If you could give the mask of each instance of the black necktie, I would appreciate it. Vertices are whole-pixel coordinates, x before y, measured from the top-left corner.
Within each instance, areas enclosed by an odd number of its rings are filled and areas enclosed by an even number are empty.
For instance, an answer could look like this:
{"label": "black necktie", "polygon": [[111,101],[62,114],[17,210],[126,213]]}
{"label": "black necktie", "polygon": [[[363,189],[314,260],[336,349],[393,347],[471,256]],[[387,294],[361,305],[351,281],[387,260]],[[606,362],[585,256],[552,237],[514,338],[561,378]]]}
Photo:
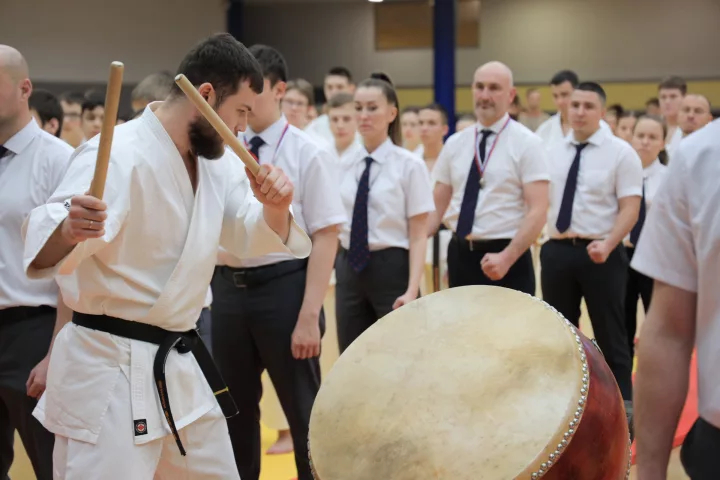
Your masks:
{"label": "black necktie", "polygon": [[581,156],[582,151],[589,143],[576,144],[576,153],[572,164],[569,171],[559,212],[556,224],[557,232],[564,233],[570,227],[572,218],[573,203],[577,185],[577,181]]}
{"label": "black necktie", "polygon": [[255,157],[259,164],[260,162],[259,151],[261,146],[265,145],[265,141],[259,136],[255,136],[249,141],[250,147],[250,151]]}
{"label": "black necktie", "polygon": [[7,148],[2,145],[0,145],[0,158],[1,158],[5,155],[8,150]]}
{"label": "black necktie", "polygon": [[630,236],[630,241],[633,246],[637,246],[637,242],[639,238],[645,220],[646,214],[646,208],[645,185],[645,179],[643,179],[642,194],[641,202],[640,207],[638,219],[636,223],[631,231]]}
{"label": "black necktie", "polygon": [[[472,231],[475,219],[475,214],[480,188],[480,173],[476,162],[474,153],[469,173],[461,206],[456,231],[456,235],[460,238],[465,239]],[[482,138],[479,143],[479,151],[481,164],[485,162],[487,137],[495,132],[485,128],[482,132]]]}
{"label": "black necktie", "polygon": [[370,259],[370,255],[368,241],[368,205],[370,168],[373,160],[370,156],[365,158],[366,166],[359,181],[354,207],[352,221],[350,236],[350,242],[348,254],[349,263],[356,272],[361,272],[367,265]]}

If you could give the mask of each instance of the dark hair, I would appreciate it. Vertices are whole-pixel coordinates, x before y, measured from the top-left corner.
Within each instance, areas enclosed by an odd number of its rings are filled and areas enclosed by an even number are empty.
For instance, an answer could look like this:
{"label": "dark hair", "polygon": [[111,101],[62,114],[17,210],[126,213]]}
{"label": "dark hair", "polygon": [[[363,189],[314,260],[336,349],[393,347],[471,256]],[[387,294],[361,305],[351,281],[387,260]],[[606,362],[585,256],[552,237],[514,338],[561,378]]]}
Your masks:
{"label": "dark hair", "polygon": [[675,89],[680,90],[683,96],[687,93],[687,84],[684,79],[678,76],[668,76],[663,79],[660,83],[658,87],[658,91],[662,90]]}
{"label": "dark hair", "polygon": [[432,103],[428,105],[421,108],[420,110],[430,110],[435,111],[440,113],[443,124],[446,125],[448,124],[448,114],[446,109],[441,105],[437,103]]}
{"label": "dark hair", "polygon": [[249,51],[257,60],[262,70],[263,77],[269,80],[271,86],[275,86],[278,81],[287,82],[288,76],[288,67],[285,59],[277,49],[263,44],[257,44],[250,47]]}
{"label": "dark hair", "polygon": [[625,111],[621,104],[614,104],[608,107],[608,111],[610,111],[614,112],[617,118],[621,117]]}
{"label": "dark hair", "polygon": [[579,79],[576,73],[570,70],[562,70],[554,75],[550,81],[550,85],[558,86],[568,81],[575,89],[579,83]]}
{"label": "dark hair", "polygon": [[98,91],[93,90],[87,92],[85,98],[82,103],[82,114],[86,111],[91,111],[98,107],[104,107],[105,97]]}
{"label": "dark hair", "polygon": [[408,106],[402,109],[401,113],[400,111],[400,116],[405,115],[403,114],[410,113],[419,114],[420,108],[420,107],[412,105],[413,106]]}
{"label": "dark hair", "polygon": [[[663,118],[659,116],[655,115],[644,114],[639,116],[636,124],[635,125],[635,130],[642,119],[647,119],[652,120],[660,124],[662,128],[663,132],[663,140],[667,135],[668,129],[667,124]],[[668,164],[668,153],[664,147],[658,154],[658,158],[661,164],[666,165]]]}
{"label": "dark hair", "polygon": [[[393,105],[399,110],[400,107],[397,95],[391,80],[387,75],[381,72],[372,73],[369,78],[360,83],[359,88],[365,88],[374,87],[380,89],[383,95],[389,104]],[[388,127],[388,134],[392,142],[396,145],[402,145],[400,123],[400,115],[398,114]]]}
{"label": "dark hair", "polygon": [[637,114],[633,111],[629,110],[625,110],[622,114],[618,116],[618,120],[626,118],[636,118],[637,120]]}
{"label": "dark hair", "polygon": [[352,77],[351,73],[347,68],[340,66],[336,66],[331,68],[328,72],[326,76],[341,76],[347,78],[348,82],[352,84]]}
{"label": "dark hair", "polygon": [[353,102],[353,95],[347,92],[338,92],[332,96],[329,100],[327,104],[329,108],[338,108]]}
{"label": "dark hair", "polygon": [[62,128],[64,113],[59,100],[56,96],[47,90],[39,89],[34,89],[29,99],[29,107],[36,111],[41,121],[41,125],[43,126],[53,119],[57,119],[58,123],[58,129],[55,135],[59,138]]}
{"label": "dark hair", "polygon": [[293,80],[287,82],[286,93],[291,90],[296,90],[304,96],[305,96],[308,101],[308,105],[311,106],[315,104],[314,88],[307,80],[301,78]]}
{"label": "dark hair", "polygon": [[170,72],[164,71],[151,74],[146,77],[135,86],[131,93],[131,101],[140,101],[144,100],[149,102],[165,100],[170,93],[174,84],[174,77]]}
{"label": "dark hair", "polygon": [[583,82],[577,85],[576,90],[592,92],[596,93],[601,99],[601,104],[605,104],[607,100],[607,97],[605,92],[601,85],[595,82]]}
{"label": "dark hair", "polygon": [[653,97],[653,98],[648,99],[645,104],[646,107],[652,105],[658,107],[659,107],[659,100],[657,97]]}
{"label": "dark hair", "polygon": [[[184,74],[190,82],[197,87],[206,82],[211,84],[215,90],[217,99],[216,104],[216,109],[226,96],[235,94],[238,90],[241,82],[247,80],[252,91],[262,93],[264,83],[260,66],[245,46],[228,33],[221,33],[209,37],[196,44],[184,58],[178,67],[177,74]],[[179,97],[184,95],[181,89],[173,82],[171,97]]]}
{"label": "dark hair", "polygon": [[85,95],[82,92],[70,91],[69,92],[65,92],[60,95],[59,100],[65,102],[69,104],[77,104],[82,105],[85,99]]}

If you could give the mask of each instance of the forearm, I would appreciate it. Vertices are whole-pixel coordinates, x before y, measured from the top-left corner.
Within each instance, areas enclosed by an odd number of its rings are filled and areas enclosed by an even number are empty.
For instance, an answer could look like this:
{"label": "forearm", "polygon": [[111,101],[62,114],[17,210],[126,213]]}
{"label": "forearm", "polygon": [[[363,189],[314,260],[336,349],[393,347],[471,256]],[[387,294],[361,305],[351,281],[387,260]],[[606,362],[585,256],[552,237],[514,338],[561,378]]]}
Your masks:
{"label": "forearm", "polygon": [[612,230],[605,240],[612,250],[621,242],[632,229],[638,218],[638,211],[630,208],[625,208],[620,210]]}
{"label": "forearm", "polygon": [[69,240],[62,234],[64,221],[62,221],[48,239],[44,246],[37,255],[31,264],[34,269],[41,270],[55,266],[68,256],[75,247],[76,243]]}
{"label": "forearm", "polygon": [[434,212],[430,213],[429,217],[427,233],[427,237],[432,237],[438,230],[442,222],[442,217],[444,212],[440,212],[436,209]]}
{"label": "forearm", "polygon": [[538,239],[546,222],[546,209],[536,207],[528,210],[519,227],[518,231],[505,250],[514,264],[520,256],[524,254]]}
{"label": "forearm", "polygon": [[[307,317],[318,319],[327,292],[337,251],[337,243],[338,233],[337,228],[333,226],[320,232],[317,232],[312,236],[313,242],[312,250],[309,256],[305,291],[301,310],[308,314]],[[300,315],[300,318],[305,318],[305,315]]]}
{"label": "forearm", "polygon": [[418,236],[410,238],[409,247],[409,276],[407,293],[413,293],[417,294],[419,290],[421,279],[424,272],[424,268],[426,256],[427,242],[427,237],[419,235]]}
{"label": "forearm", "polygon": [[280,237],[283,243],[287,243],[290,232],[292,217],[290,214],[289,209],[285,208],[278,209],[278,208],[266,206],[263,206],[263,217],[268,226]]}
{"label": "forearm", "polygon": [[692,344],[684,345],[674,339],[661,336],[649,328],[644,330],[638,350],[638,368],[634,390],[634,398],[635,426],[639,477],[645,479],[665,479],[670,455],[673,445],[674,436],[687,394]]}

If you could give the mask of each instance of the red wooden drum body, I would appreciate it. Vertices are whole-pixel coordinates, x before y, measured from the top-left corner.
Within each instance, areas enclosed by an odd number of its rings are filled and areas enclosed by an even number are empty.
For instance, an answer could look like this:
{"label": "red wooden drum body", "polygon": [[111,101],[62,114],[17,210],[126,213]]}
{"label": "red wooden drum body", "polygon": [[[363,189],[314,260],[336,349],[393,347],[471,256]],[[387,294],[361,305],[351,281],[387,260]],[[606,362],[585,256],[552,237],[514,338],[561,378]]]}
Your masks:
{"label": "red wooden drum body", "polygon": [[417,300],[387,315],[357,339],[338,360],[321,387],[314,406],[310,424],[309,449],[316,480],[478,480],[487,479],[620,480],[629,478],[630,459],[629,436],[623,400],[612,374],[598,348],[550,306],[535,297],[501,287],[473,286],[444,290]]}

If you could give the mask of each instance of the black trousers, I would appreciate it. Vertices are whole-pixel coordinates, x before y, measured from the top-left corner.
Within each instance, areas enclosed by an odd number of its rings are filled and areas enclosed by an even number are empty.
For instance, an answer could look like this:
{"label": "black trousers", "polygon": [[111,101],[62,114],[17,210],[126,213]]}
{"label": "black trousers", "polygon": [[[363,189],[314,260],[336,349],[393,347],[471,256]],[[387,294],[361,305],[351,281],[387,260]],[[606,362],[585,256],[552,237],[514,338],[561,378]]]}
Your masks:
{"label": "black trousers", "polygon": [[38,480],[52,480],[52,456],[54,445],[54,435],[45,429],[32,415],[37,402],[34,398],[28,397],[26,391],[26,383],[32,369],[47,355],[51,340],[56,316],[54,308],[46,307],[22,309],[23,315],[27,314],[26,319],[10,318],[10,312],[16,313],[19,309],[0,310],[0,479],[6,479],[14,458],[14,433],[17,429]]}
{"label": "black trousers", "polygon": [[592,262],[587,251],[590,240],[550,240],[543,245],[540,256],[541,264],[541,282],[543,299],[574,325],[579,326],[581,299],[585,299],[595,338],[608,364],[614,375],[624,399],[632,400],[632,362],[629,351],[625,321],[625,303],[628,267],[628,261],[624,245],[620,245],[610,253],[605,263],[599,264]]}
{"label": "black trousers", "polygon": [[715,480],[720,479],[720,457],[718,453],[720,450],[720,429],[709,423],[702,418],[698,418],[686,437],[683,443],[680,456],[683,467],[691,480]]}
{"label": "black trousers", "polygon": [[475,241],[471,243],[454,235],[448,246],[448,263],[449,287],[472,285],[488,285],[504,287],[534,295],[536,291],[536,283],[532,257],[530,250],[526,251],[510,268],[505,276],[498,281],[494,281],[487,277],[481,267],[480,262],[486,253],[499,253],[508,246],[511,240],[504,239]]}
{"label": "black trousers", "polygon": [[402,248],[389,248],[371,252],[370,261],[366,268],[358,274],[347,261],[347,251],[341,248],[338,253],[335,266],[336,272],[336,319],[340,354],[366,330],[378,320],[391,312],[395,300],[407,291],[409,278],[409,251]]}
{"label": "black trousers", "polygon": [[[625,310],[625,321],[631,358],[634,357],[635,338],[637,330],[637,308],[638,298],[641,298],[646,314],[649,310],[653,287],[653,279],[637,271],[628,266],[628,278],[626,291]],[[626,247],[626,250],[629,263],[632,259],[635,249],[631,247]]]}
{"label": "black trousers", "polygon": [[[292,356],[291,337],[296,325],[304,296],[307,268],[307,260],[293,260],[269,266],[249,269],[216,268],[212,283],[213,298],[212,311],[212,333],[213,357],[241,413],[228,419],[229,432],[239,473],[243,480],[258,480],[260,472],[261,447],[259,402],[262,396],[261,374],[266,368],[273,384],[288,422],[293,440],[299,480],[313,480],[310,468],[307,447],[310,416],[315,397],[319,389],[321,377],[319,359],[297,360]],[[321,312],[320,320],[321,334],[324,333],[324,316]]]}

